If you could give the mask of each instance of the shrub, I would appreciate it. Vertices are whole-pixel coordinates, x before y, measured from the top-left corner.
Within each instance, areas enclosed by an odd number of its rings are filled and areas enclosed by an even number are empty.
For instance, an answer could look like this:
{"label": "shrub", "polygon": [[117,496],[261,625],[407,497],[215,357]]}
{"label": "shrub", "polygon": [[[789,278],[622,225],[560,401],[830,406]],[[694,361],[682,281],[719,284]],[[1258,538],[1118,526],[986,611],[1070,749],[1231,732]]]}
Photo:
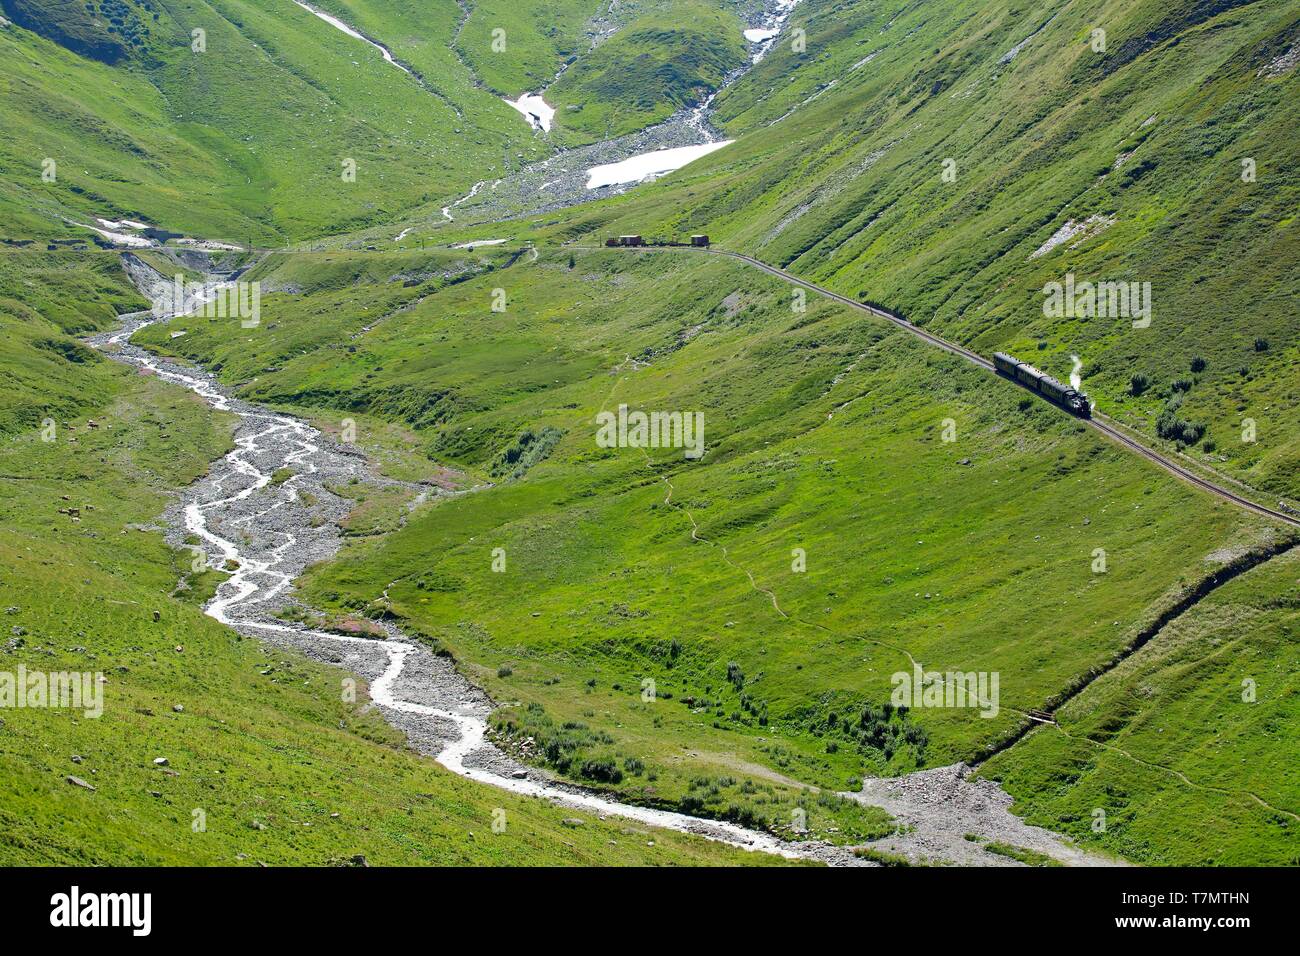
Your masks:
{"label": "shrub", "polygon": [[1150,378],[1147,374],[1138,372],[1133,374],[1130,378],[1129,387],[1129,391],[1132,396],[1137,397],[1141,395],[1150,388],[1151,382]]}
{"label": "shrub", "polygon": [[1257,352],[1264,352],[1269,350],[1269,341],[1265,338],[1259,337],[1254,340],[1254,350]]}
{"label": "shrub", "polygon": [[514,443],[498,454],[489,467],[489,471],[492,477],[517,479],[538,463],[548,457],[555,446],[563,435],[562,431],[551,426],[546,426],[538,433],[530,429],[521,433]]}
{"label": "shrub", "polygon": [[1200,440],[1204,434],[1206,428],[1203,424],[1185,421],[1176,415],[1177,403],[1171,403],[1161,414],[1157,420],[1156,429],[1159,437],[1168,440],[1181,442],[1185,444],[1194,444]]}
{"label": "shrub", "polygon": [[512,675],[513,671],[511,666],[507,664],[501,664],[497,671],[497,676],[500,678],[506,678]]}
{"label": "shrub", "polygon": [[1207,366],[1207,362],[1206,359],[1200,356],[1195,356],[1191,361],[1190,368],[1193,373],[1199,373],[1205,370]]}
{"label": "shrub", "polygon": [[620,783],[623,778],[623,773],[611,758],[595,758],[583,761],[579,769],[579,775],[585,778],[601,782]]}
{"label": "shrub", "polygon": [[742,691],[744,686],[744,677],[743,672],[739,664],[733,661],[728,663],[727,668],[727,679],[734,686],[737,691]]}

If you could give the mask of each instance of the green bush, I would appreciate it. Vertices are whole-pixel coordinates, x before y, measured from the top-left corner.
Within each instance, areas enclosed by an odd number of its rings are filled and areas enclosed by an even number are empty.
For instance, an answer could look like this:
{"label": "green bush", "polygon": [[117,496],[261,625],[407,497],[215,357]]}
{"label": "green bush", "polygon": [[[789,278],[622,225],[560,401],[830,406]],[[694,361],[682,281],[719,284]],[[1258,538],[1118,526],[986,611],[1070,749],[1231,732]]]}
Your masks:
{"label": "green bush", "polygon": [[540,433],[530,429],[523,432],[513,444],[498,454],[491,464],[489,470],[493,477],[515,479],[520,477],[538,463],[548,457],[555,446],[563,435],[562,431],[551,426],[545,426]]}

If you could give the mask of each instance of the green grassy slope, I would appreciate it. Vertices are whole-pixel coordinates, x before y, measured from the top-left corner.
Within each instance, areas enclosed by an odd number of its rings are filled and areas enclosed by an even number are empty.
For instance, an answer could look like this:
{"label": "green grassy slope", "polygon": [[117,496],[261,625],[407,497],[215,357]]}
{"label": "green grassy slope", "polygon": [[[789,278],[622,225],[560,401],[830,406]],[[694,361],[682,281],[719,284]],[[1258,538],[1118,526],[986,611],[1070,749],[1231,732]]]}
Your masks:
{"label": "green grassy slope", "polygon": [[[235,241],[274,242],[389,220],[401,209],[455,196],[475,180],[499,168],[503,156],[538,157],[548,152],[515,113],[475,83],[449,50],[455,19],[401,8],[359,17],[362,29],[397,33],[396,56],[409,56],[421,82],[385,62],[376,50],[288,2],[178,0],[160,7],[144,50],[113,65],[83,57],[16,25],[0,30],[0,111],[9,134],[0,150],[8,173],[0,184],[0,207],[6,211],[6,236],[63,234],[59,216],[145,219],[173,230]],[[45,183],[41,177],[45,158],[55,160],[57,180]],[[191,30],[205,30],[206,52],[193,52]],[[356,160],[355,182],[342,180],[344,159]]]}
{"label": "green grassy slope", "polygon": [[105,403],[110,393],[101,357],[75,341],[73,335],[101,328],[117,314],[135,308],[140,299],[126,283],[117,256],[91,256],[69,252],[52,254],[33,250],[0,253],[0,378],[4,383],[4,402],[0,406],[0,438],[38,429],[44,420],[78,416]]}
{"label": "green grassy slope", "polygon": [[[93,0],[89,7],[69,0],[4,0],[11,23],[0,30],[0,118],[9,134],[0,146],[0,209],[5,213],[3,239],[90,236],[65,220],[133,219],[208,238],[268,245],[385,224],[411,208],[442,205],[474,184],[550,154],[554,144],[573,144],[641,128],[702,97],[741,61],[740,22],[726,4],[660,0],[608,11],[592,0],[547,0],[543,3],[475,4],[325,0],[317,6],[390,49],[405,73],[363,40],[351,37],[287,0]],[[543,89],[571,66],[557,91],[561,112],[550,142],[501,99]],[[598,47],[590,24],[599,22],[617,31]],[[345,159],[355,162],[355,181],[343,180]],[[504,31],[504,49],[493,49],[496,30]],[[660,31],[646,25],[665,18],[673,25]]]}
{"label": "green grassy slope", "polygon": [[679,109],[697,104],[720,85],[725,76],[744,62],[745,53],[740,24],[733,15],[701,3],[675,3],[636,20],[573,65],[548,91],[548,101],[557,107],[561,126],[592,138],[611,138],[663,120]]}
{"label": "green grassy slope", "polygon": [[[5,417],[0,457],[0,672],[103,672],[103,716],[62,709],[0,708],[0,864],[321,864],[350,861],[359,854],[376,864],[661,864],[774,862],[701,841],[563,810],[465,781],[408,752],[398,734],[364,704],[343,703],[339,671],[241,638],[199,611],[217,583],[217,572],[191,573],[189,552],[169,549],[156,522],[171,490],[196,478],[230,445],[229,422],[189,393],[72,349],[62,331],[102,326],[114,307],[137,305],[114,255],[52,264],[11,253],[0,256],[0,310],[9,311],[15,286],[25,291],[22,330],[65,345],[44,358],[6,324],[4,362],[28,379],[4,375],[0,404],[5,410],[44,409],[56,422],[49,434],[26,413]],[[493,832],[493,811],[506,811],[505,832]],[[94,792],[66,782],[70,775],[90,783]]]}
{"label": "green grassy slope", "polygon": [[[499,715],[500,729],[554,743],[552,766],[640,799],[765,820],[779,829],[798,794],[790,779],[840,790],[865,773],[897,772],[977,755],[1085,671],[1109,659],[1179,591],[1212,571],[1225,540],[1246,546],[1270,538],[1260,523],[1161,475],[1014,388],[929,350],[893,327],[816,299],[794,314],[788,286],[724,259],[602,253],[552,254],[441,289],[404,312],[392,308],[390,284],[344,283],[279,301],[274,330],[236,337],[222,324],[187,318],[139,337],[153,347],[217,365],[242,394],[303,410],[326,424],[354,411],[401,424],[430,455],[498,484],[415,515],[401,532],[357,541],[337,562],[310,575],[306,594],[322,607],[396,616],[448,649],[497,699],[521,702]],[[646,409],[704,410],[709,451],[702,463],[685,463],[679,452],[597,448],[593,415],[623,402]],[[1002,710],[987,720],[972,710],[923,710],[881,719],[894,672],[910,669],[909,653],[928,669],[999,672]],[[320,314],[359,314],[373,301],[371,331],[320,324]],[[850,826],[832,805],[811,815],[825,832]],[[349,276],[366,257],[336,253],[330,266]],[[515,446],[524,449],[522,477],[502,464]],[[507,313],[490,311],[493,288],[506,290]],[[808,572],[792,571],[793,549],[805,549]],[[1107,573],[1092,573],[1096,548],[1107,550]],[[492,551],[506,551],[507,573],[492,572]],[[648,678],[661,696],[651,704],[640,696]],[[950,418],[958,440],[942,440]]]}
{"label": "green grassy slope", "polygon": [[1300,725],[1296,676],[1300,629],[1300,559],[1294,551],[1232,582],[1174,625],[1155,642],[1095,684],[1060,713],[1061,729],[1045,728],[988,764],[984,772],[1000,780],[1018,800],[1017,807],[1032,822],[1071,833],[1077,840],[1148,864],[1297,866],[1300,784],[1291,755]]}
{"label": "green grassy slope", "polygon": [[[1300,41],[1300,19],[1286,2],[1041,4],[868,2],[850,6],[806,0],[790,22],[807,30],[807,52],[797,55],[786,41],[719,101],[718,121],[741,140],[646,190],[569,215],[552,235],[709,231],[717,240],[850,294],[881,302],[981,351],[1011,349],[1065,379],[1074,353],[1083,359],[1084,386],[1103,409],[1144,432],[1275,495],[1300,496],[1300,418],[1295,407],[1296,247],[1298,76],[1286,53]],[[1136,330],[1128,318],[1048,318],[1043,287],[1071,273],[1082,280],[1149,281],[1154,305],[1150,327]],[[1034,253],[1069,221],[1091,228],[1035,258]],[[1106,29],[1106,53],[1091,50],[1092,29]],[[1245,418],[1256,421],[1256,442],[1242,441]],[[1255,159],[1256,179],[1242,181],[1244,158]],[[1151,385],[1134,396],[1132,376],[1145,375]]]}
{"label": "green grassy slope", "polygon": [[490,89],[513,98],[525,92],[535,92],[550,84],[565,63],[586,53],[592,40],[586,34],[587,23],[600,7],[600,3],[569,0],[485,0],[471,4],[455,44],[457,52]]}

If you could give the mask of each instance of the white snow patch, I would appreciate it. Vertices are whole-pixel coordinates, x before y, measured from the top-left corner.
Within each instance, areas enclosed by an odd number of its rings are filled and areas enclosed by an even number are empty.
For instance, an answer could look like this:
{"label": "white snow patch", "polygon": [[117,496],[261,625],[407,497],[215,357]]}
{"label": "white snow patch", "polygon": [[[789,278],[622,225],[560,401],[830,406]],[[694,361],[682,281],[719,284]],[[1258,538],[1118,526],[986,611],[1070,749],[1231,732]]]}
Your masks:
{"label": "white snow patch", "polygon": [[545,132],[550,131],[555,109],[547,104],[540,94],[525,93],[516,101],[504,100],[508,105],[520,112],[534,129],[539,129]]}
{"label": "white snow patch", "polygon": [[149,248],[156,244],[148,238],[97,227],[68,220],[74,225],[96,232],[114,244],[139,248]]}
{"label": "white snow patch", "polygon": [[639,182],[680,168],[701,157],[730,144],[732,139],[689,146],[658,150],[634,156],[619,162],[591,167],[588,171],[587,189],[595,189],[612,185]]}
{"label": "white snow patch", "polygon": [[776,36],[780,30],[772,29],[747,29],[742,32],[746,40],[751,43],[758,43]]}
{"label": "white snow patch", "polygon": [[471,250],[480,246],[493,246],[503,244],[509,241],[509,239],[501,238],[499,239],[494,239],[476,240],[454,245],[453,248]]}

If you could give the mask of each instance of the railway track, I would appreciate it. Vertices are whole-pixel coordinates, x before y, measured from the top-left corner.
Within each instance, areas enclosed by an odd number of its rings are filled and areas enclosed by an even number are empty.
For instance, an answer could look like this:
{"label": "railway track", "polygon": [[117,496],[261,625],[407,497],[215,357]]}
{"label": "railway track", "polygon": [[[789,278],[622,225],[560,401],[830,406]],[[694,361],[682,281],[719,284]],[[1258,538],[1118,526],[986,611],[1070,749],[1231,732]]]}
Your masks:
{"label": "railway track", "polygon": [[[666,246],[584,247],[585,248],[625,248],[629,251],[678,251],[714,255],[738,260],[778,278],[859,311],[887,320],[932,345],[964,359],[991,373],[997,372],[992,362],[977,353],[945,339],[885,310],[856,301],[745,254],[710,247]],[[1300,527],[1300,518],[1258,503],[1206,478],[1158,451],[1129,436],[1106,416],[1095,411],[1091,419],[1078,419],[1122,447],[1156,464],[1187,483],[1221,498],[1236,506],[1292,527]]]}

